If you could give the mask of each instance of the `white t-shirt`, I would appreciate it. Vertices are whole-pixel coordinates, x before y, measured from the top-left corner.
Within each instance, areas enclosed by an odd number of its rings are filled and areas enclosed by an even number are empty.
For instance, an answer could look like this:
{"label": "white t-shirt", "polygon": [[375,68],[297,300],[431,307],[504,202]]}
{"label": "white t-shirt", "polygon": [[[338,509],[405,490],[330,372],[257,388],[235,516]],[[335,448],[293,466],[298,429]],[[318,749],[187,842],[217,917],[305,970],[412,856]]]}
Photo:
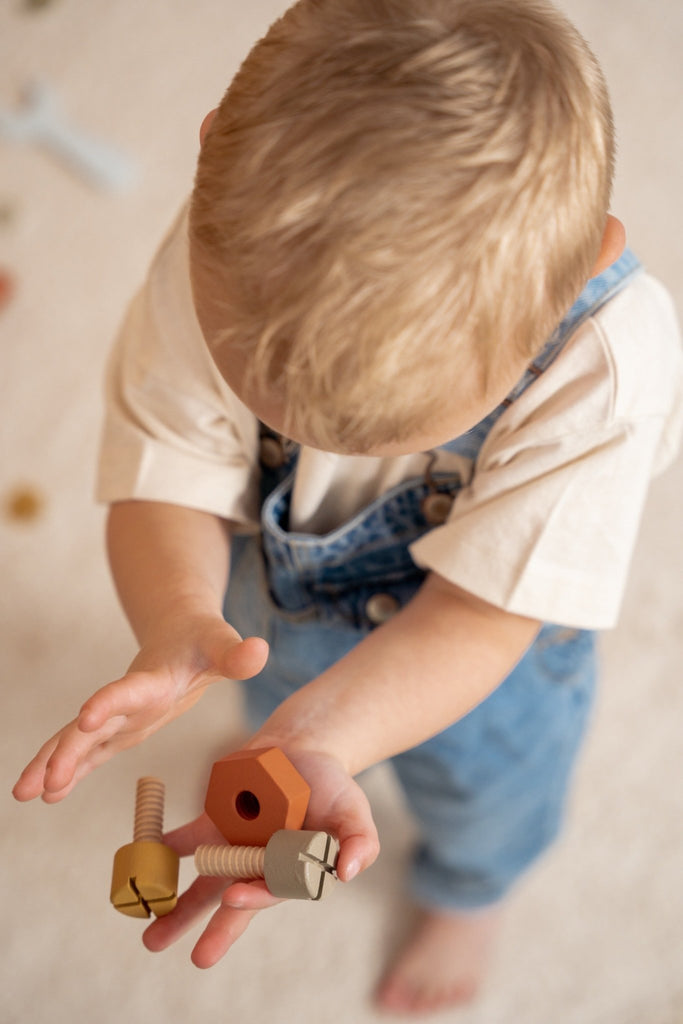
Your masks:
{"label": "white t-shirt", "polygon": [[[430,530],[409,549],[415,562],[498,606],[520,614],[582,628],[608,628],[615,623],[643,504],[651,476],[666,467],[676,454],[682,421],[683,363],[675,312],[666,290],[644,272],[578,328],[554,362],[498,419],[474,462],[440,449],[434,471],[459,470],[464,482],[446,523]],[[110,359],[97,495],[104,503],[130,499],[164,501],[212,512],[247,529],[258,529],[259,426],[255,417],[234,395],[218,373],[196,320],[189,283],[186,214],[184,210],[160,249],[143,288],[134,299]],[[337,455],[303,447],[298,460],[290,518],[290,529],[320,535],[334,529],[379,495],[402,480],[424,474],[429,458],[424,452],[392,458]]]}

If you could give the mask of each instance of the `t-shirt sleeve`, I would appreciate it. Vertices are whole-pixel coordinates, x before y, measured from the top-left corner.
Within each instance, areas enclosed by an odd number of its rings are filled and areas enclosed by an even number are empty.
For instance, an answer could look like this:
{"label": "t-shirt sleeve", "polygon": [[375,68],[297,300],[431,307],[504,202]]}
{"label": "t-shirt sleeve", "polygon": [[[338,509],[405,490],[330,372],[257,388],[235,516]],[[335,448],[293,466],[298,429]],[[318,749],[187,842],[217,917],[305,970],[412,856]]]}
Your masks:
{"label": "t-shirt sleeve", "polygon": [[188,265],[186,212],[181,215],[160,250],[144,285],[131,304],[109,360],[106,383],[106,410],[101,439],[96,498],[107,503],[132,499],[168,502],[203,510],[251,527],[257,520],[257,421],[220,378],[199,328],[192,301]]}
{"label": "t-shirt sleeve", "polygon": [[[641,351],[615,353],[611,331],[613,314],[629,314],[623,304],[633,302],[633,315],[643,316],[643,296],[629,295],[618,308],[597,315],[577,332],[556,362],[503,414],[484,444],[469,484],[459,493],[448,522],[425,535],[410,547],[415,562],[490,602],[515,613],[580,628],[610,628],[616,622],[641,514],[652,473],[661,466],[663,449],[672,450],[680,430],[681,361],[675,318],[658,315],[658,323],[670,334],[670,343],[655,345],[660,358],[649,359],[647,319],[642,333],[633,332]],[[661,295],[651,297],[661,305]]]}

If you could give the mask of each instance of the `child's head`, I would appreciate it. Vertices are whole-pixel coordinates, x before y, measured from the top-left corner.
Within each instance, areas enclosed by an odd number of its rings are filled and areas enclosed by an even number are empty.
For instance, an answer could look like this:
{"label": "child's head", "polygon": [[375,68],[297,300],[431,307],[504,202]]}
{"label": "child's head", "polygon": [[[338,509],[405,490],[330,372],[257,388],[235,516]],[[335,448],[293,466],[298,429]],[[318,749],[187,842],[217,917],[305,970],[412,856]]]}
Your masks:
{"label": "child's head", "polygon": [[256,410],[277,408],[291,432],[333,450],[367,451],[425,436],[425,427],[438,422],[465,430],[506,393],[591,276],[605,227],[614,162],[610,106],[601,72],[582,38],[547,0],[299,0],[253,49],[227,91],[202,145],[191,211],[192,270],[199,315],[219,369]]}

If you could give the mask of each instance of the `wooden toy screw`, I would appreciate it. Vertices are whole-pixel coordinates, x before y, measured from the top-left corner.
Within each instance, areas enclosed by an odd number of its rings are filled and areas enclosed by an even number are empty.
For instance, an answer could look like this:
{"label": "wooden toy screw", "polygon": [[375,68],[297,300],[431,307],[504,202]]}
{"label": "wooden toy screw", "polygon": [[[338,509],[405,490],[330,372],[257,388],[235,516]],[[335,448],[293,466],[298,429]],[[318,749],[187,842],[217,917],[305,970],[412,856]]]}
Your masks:
{"label": "wooden toy screw", "polygon": [[164,783],[153,777],[143,777],[137,781],[134,828],[134,842],[161,842],[163,834],[163,824],[165,793]]}
{"label": "wooden toy screw", "polygon": [[160,779],[144,776],[137,783],[133,842],[118,850],[114,859],[111,889],[111,902],[117,910],[129,916],[148,918],[152,912],[157,916],[163,916],[171,912],[177,903],[179,857],[172,849],[163,843],[164,786]]}
{"label": "wooden toy screw", "polygon": [[336,880],[336,866],[339,849],[339,842],[327,832],[291,830],[279,830],[273,834],[265,847],[253,846],[199,846],[195,853],[195,867],[200,875],[230,878],[234,880],[264,878],[271,895],[284,898],[318,900],[328,893]]}

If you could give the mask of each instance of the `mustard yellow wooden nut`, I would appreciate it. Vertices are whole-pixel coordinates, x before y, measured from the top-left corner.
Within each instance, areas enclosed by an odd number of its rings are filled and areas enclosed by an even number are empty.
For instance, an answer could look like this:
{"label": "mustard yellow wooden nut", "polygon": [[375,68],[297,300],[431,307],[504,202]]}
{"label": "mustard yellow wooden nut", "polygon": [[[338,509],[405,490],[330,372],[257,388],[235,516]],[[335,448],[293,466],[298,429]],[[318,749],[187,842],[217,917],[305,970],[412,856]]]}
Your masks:
{"label": "mustard yellow wooden nut", "polygon": [[170,913],[176,905],[178,894],[179,856],[162,842],[163,826],[164,785],[158,778],[144,777],[137,784],[134,835],[133,842],[119,849],[115,855],[113,867],[110,899],[114,907],[121,913],[138,918],[149,918],[152,912],[159,917]]}

